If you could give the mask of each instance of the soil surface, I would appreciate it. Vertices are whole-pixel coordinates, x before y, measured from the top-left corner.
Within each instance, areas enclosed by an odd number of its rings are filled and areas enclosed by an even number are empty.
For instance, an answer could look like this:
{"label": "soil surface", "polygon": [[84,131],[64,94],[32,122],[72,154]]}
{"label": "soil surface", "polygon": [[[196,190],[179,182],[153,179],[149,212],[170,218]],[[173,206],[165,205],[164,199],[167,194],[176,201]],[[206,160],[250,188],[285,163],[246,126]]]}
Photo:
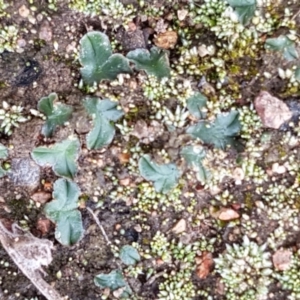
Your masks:
{"label": "soil surface", "polygon": [[[150,49],[154,44],[166,49],[171,69],[177,70],[184,41],[191,39],[190,48],[207,43],[216,44],[216,48],[222,48],[213,32],[200,23],[196,26],[190,24],[191,20],[177,16],[185,13],[188,1],[160,1],[146,1],[143,7],[136,1],[121,1],[136,8],[131,21],[126,24],[116,24],[114,19],[92,16],[70,8],[67,1],[54,1],[56,9],[51,9],[48,1],[35,1],[31,4],[23,0],[13,2],[4,10],[9,14],[0,18],[1,23],[19,28],[18,43],[22,46],[20,51],[3,51],[0,55],[0,102],[23,107],[24,116],[28,117],[28,121],[20,124],[9,136],[0,130],[0,141],[8,150],[8,157],[1,160],[2,166],[8,168],[6,176],[0,178],[0,219],[10,224],[15,223],[38,238],[51,240],[54,244],[53,259],[50,265],[43,268],[46,272],[45,280],[63,296],[73,300],[118,299],[122,293],[95,285],[94,277],[119,269],[132,291],[128,299],[230,299],[219,274],[214,268],[214,259],[226,252],[226,245],[242,244],[244,236],[260,245],[267,243],[267,250],[273,255],[278,249],[288,249],[296,255],[300,245],[299,217],[294,215],[295,209],[299,209],[300,189],[293,190],[292,214],[283,219],[270,218],[270,212],[273,208],[264,197],[272,184],[284,184],[287,189],[299,180],[299,163],[300,159],[299,136],[300,94],[298,86],[290,87],[288,78],[282,79],[278,74],[278,68],[285,70],[299,65],[298,59],[289,62],[278,52],[266,51],[263,46],[253,54],[226,60],[228,75],[221,89],[217,89],[218,77],[216,67],[208,68],[204,75],[177,73],[175,89],[183,91],[184,80],[189,80],[192,90],[201,92],[212,98],[212,106],[216,107],[222,90],[234,100],[221,112],[253,106],[254,100],[263,89],[283,101],[294,115],[278,129],[263,127],[253,133],[253,151],[246,150],[250,139],[236,138],[241,149],[216,150],[213,145],[205,145],[209,158],[206,165],[217,170],[235,170],[250,152],[259,154],[253,158],[267,178],[260,183],[258,175],[245,175],[237,185],[238,178],[226,175],[214,184],[206,184],[198,180],[194,171],[188,168],[181,154],[181,147],[192,143],[186,131],[189,124],[195,124],[194,116],[188,115],[186,126],[173,128],[153,118],[153,107],[145,92],[146,72],[136,70],[131,74],[113,82],[102,81],[97,89],[80,88],[79,40],[88,32],[94,30],[106,33],[113,45],[114,52],[126,55],[129,51],[140,48]],[[80,152],[77,162],[78,168],[74,181],[80,189],[79,209],[84,230],[83,238],[72,246],[64,246],[55,239],[55,224],[48,219],[44,210],[46,203],[52,200],[53,185],[59,177],[50,166],[39,166],[32,158],[31,153],[36,147],[49,146],[75,136],[80,142]],[[113,141],[106,148],[89,150],[85,138],[94,125],[82,105],[83,99],[88,96],[117,100],[127,116],[115,123],[125,126],[123,120],[137,132],[129,134],[117,127]],[[149,154],[159,164],[172,162],[180,169],[181,177],[178,181],[178,191],[169,191],[163,200],[142,201],[146,182],[152,187],[152,183],[138,175],[138,159],[141,154]],[[46,299],[22,273],[0,244],[0,298],[9,300],[22,299]],[[32,109],[37,110],[38,101],[52,93],[57,93],[59,102],[72,106],[72,116],[66,124],[57,127],[51,137],[45,138],[41,132],[45,120],[30,113]],[[189,252],[177,256],[170,249],[171,261],[154,251],[153,241],[158,232],[165,236],[168,245],[181,243],[185,246],[202,242],[195,254],[201,261],[193,260],[193,268],[183,260]],[[196,295],[186,293],[180,298],[161,296],[162,284],[186,268],[190,268],[188,283],[192,283]],[[133,245],[141,255],[141,260],[131,269],[119,259],[118,252],[125,245]],[[273,279],[264,299],[287,299],[291,292],[283,288],[278,280]],[[178,40],[173,48],[173,36],[162,42],[157,38],[164,23],[170,31],[178,31]],[[260,33],[259,41],[289,33],[289,27],[281,26],[266,34]],[[291,17],[296,23],[296,35],[299,39],[300,4],[290,4]],[[162,101],[173,113],[181,102],[170,91],[171,96]],[[282,17],[286,4],[275,1],[274,12]],[[237,217],[220,220],[220,211],[237,213]],[[271,239],[279,227],[284,229],[282,237]],[[209,262],[203,265],[203,259],[208,252],[212,256]],[[90,211],[93,211],[105,232],[105,236]],[[21,7],[29,9],[29,16],[20,11]],[[213,241],[212,247],[204,246],[204,241]],[[266,209],[259,209],[259,202],[264,202]],[[274,200],[275,189],[271,194],[270,202]],[[277,170],[276,166],[285,166],[284,170]],[[291,217],[297,224],[288,223]],[[204,87],[202,83],[204,76],[207,81]],[[208,112],[210,120],[215,114]],[[173,279],[176,286],[180,280]]]}

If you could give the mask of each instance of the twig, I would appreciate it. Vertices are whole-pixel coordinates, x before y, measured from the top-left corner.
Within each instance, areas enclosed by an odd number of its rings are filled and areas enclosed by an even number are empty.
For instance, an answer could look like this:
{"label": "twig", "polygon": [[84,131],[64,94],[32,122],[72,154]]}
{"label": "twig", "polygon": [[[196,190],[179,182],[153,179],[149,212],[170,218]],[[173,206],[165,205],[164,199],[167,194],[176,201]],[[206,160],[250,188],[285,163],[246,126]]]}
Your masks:
{"label": "twig", "polygon": [[97,216],[98,212],[96,215],[88,206],[87,209],[92,216],[96,223],[100,229],[108,245],[112,244],[111,243],[110,240],[109,240],[107,235]]}
{"label": "twig", "polygon": [[164,275],[165,273],[165,271],[162,271],[152,276],[146,283],[146,285],[150,285],[158,278]]}
{"label": "twig", "polygon": [[292,20],[293,20],[299,15],[300,11],[300,8],[294,15],[291,19]]}

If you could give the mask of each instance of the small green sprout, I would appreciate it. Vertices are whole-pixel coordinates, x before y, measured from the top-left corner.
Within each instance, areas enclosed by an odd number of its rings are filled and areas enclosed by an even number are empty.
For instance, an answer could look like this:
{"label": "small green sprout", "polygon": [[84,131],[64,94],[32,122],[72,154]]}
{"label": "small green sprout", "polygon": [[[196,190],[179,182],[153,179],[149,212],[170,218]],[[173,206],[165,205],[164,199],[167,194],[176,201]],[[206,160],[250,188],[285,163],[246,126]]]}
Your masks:
{"label": "small green sprout", "polygon": [[132,71],[129,65],[128,61],[123,55],[119,54],[112,54],[112,50],[110,42],[108,36],[101,32],[91,31],[84,35],[80,41],[80,54],[79,58],[80,62],[83,67],[80,70],[82,78],[85,83],[92,86],[95,82],[98,83],[105,79],[110,80],[116,79],[118,74],[123,73],[131,73]]}
{"label": "small green sprout", "polygon": [[195,125],[191,126],[187,129],[187,133],[191,134],[195,138],[201,139],[204,143],[211,144],[218,148],[225,149],[229,145],[234,146],[235,142],[234,137],[239,133],[241,128],[238,116],[240,115],[234,110],[230,112],[218,114],[214,122],[211,123],[206,121],[201,121]]}
{"label": "small green sprout", "polygon": [[55,236],[58,241],[62,244],[67,246],[71,246],[77,242],[82,238],[84,230],[83,228],[81,214],[77,209],[78,205],[78,198],[80,194],[80,190],[75,183],[65,179],[59,179],[54,183],[53,192],[53,200],[47,204],[46,203],[45,210],[46,216],[56,224]]}

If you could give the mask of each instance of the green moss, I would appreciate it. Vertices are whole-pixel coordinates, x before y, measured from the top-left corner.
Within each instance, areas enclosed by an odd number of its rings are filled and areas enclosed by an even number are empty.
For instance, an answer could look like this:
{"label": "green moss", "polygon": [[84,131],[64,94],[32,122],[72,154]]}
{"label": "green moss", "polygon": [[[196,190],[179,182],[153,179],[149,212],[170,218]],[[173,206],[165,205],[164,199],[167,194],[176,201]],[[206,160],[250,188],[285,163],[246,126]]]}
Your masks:
{"label": "green moss", "polygon": [[0,89],[3,88],[7,87],[7,83],[2,81],[0,81]]}
{"label": "green moss", "polygon": [[36,51],[41,51],[42,48],[46,46],[46,44],[47,44],[45,40],[37,38],[38,39],[34,39],[33,42],[33,44],[35,48]]}
{"label": "green moss", "polygon": [[12,218],[12,219],[17,220],[23,220],[24,218],[24,216],[28,215],[31,213],[29,209],[28,208],[28,201],[27,201],[23,198],[19,199],[16,199],[6,200],[9,208],[11,210]]}
{"label": "green moss", "polygon": [[107,16],[106,22],[116,27],[117,25],[126,24],[131,21],[134,17],[135,8],[131,5],[124,6],[121,1],[117,0],[113,1],[107,0],[96,0],[92,1],[84,0],[71,0],[68,2],[70,8],[76,11],[84,13],[93,16],[101,16],[103,20]]}
{"label": "green moss", "polygon": [[252,209],[254,205],[253,196],[252,198],[252,193],[250,192],[246,192],[244,196],[244,200],[245,206],[247,209],[252,210]]}
{"label": "green moss", "polygon": [[8,16],[8,14],[6,10],[7,9],[9,5],[6,1],[2,0],[0,0],[0,18],[3,17],[4,17]]}
{"label": "green moss", "polygon": [[295,300],[300,298],[300,276],[299,272],[300,264],[299,254],[297,253],[292,255],[290,262],[287,269],[281,272],[277,271],[274,275],[275,278],[278,279],[284,290],[289,290],[290,294],[287,299]]}
{"label": "green moss", "polygon": [[231,75],[236,75],[240,74],[241,70],[241,66],[232,64],[231,66],[230,64],[229,71]]}
{"label": "green moss", "polygon": [[19,31],[17,27],[18,26],[12,25],[6,26],[3,24],[1,24],[0,27],[0,53],[2,53],[6,50],[7,51],[13,52],[16,50],[17,46],[17,42]]}
{"label": "green moss", "polygon": [[268,294],[268,286],[270,285],[271,281],[270,275],[272,274],[272,263],[270,259],[271,254],[265,250],[267,245],[260,246],[254,242],[251,241],[245,236],[242,245],[235,244],[232,246],[226,243],[226,251],[215,260],[216,266],[215,264],[216,270],[220,275],[225,286],[226,294],[226,299],[235,300],[255,300]]}

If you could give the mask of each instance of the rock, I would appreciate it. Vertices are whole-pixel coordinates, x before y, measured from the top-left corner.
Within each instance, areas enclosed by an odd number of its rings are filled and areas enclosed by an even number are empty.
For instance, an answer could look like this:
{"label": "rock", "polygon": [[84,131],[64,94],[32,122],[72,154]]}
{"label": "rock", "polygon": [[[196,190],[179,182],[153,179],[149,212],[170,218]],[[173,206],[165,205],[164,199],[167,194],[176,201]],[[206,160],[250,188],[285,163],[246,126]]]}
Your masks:
{"label": "rock", "polygon": [[167,32],[160,33],[155,37],[154,42],[156,46],[165,49],[170,49],[174,48],[177,42],[178,36],[177,32],[173,31],[165,31]]}
{"label": "rock", "polygon": [[129,161],[131,155],[129,154],[131,153],[123,152],[119,154],[118,157],[121,164],[127,164]]}
{"label": "rock", "polygon": [[277,98],[272,96],[272,95],[265,91],[261,91],[259,95],[256,98],[254,102],[255,108],[257,112],[260,117],[264,127],[270,128],[277,129],[284,123],[291,119],[292,113],[286,104],[281,100]]}
{"label": "rock", "polygon": [[272,259],[275,269],[280,270],[278,271],[283,271],[288,269],[290,265],[291,261],[292,253],[290,250],[285,250],[282,249],[278,250],[273,254]]}
{"label": "rock", "polygon": [[216,284],[216,290],[217,294],[221,295],[225,295],[226,291],[225,293],[225,286],[223,282],[222,282],[220,278],[218,278]]}
{"label": "rock", "polygon": [[200,45],[197,49],[197,51],[200,57],[203,57],[207,55],[211,56],[214,55],[216,50],[215,50],[214,46],[208,46],[204,44]]}
{"label": "rock", "polygon": [[119,298],[123,298],[121,296],[124,292],[126,288],[127,287],[122,287],[120,288],[119,288],[113,291],[113,296],[119,299]]}
{"label": "rock", "polygon": [[11,181],[16,185],[24,187],[30,189],[28,190],[33,190],[38,187],[38,186],[40,182],[40,169],[38,165],[32,160],[29,158],[13,158],[11,162],[11,168],[8,172],[8,176]]}
{"label": "rock", "polygon": [[30,10],[24,5],[22,5],[19,9],[18,11],[20,16],[24,18],[27,18],[30,14]]}
{"label": "rock", "polygon": [[130,23],[129,30],[127,31],[123,30],[125,29],[120,29],[120,30],[117,34],[117,38],[121,44],[123,49],[126,51],[129,51],[141,48],[146,48],[147,46],[145,37],[142,30],[141,30],[135,27],[137,26],[132,26],[132,23]]}
{"label": "rock", "polygon": [[73,114],[72,123],[74,119],[75,125],[75,129],[78,134],[85,134],[89,132],[91,127],[91,125],[89,121],[88,115],[85,111],[81,110],[80,112],[76,113]]}
{"label": "rock", "polygon": [[135,125],[133,130],[131,134],[139,138],[142,143],[148,144],[153,141],[159,136],[163,133],[163,124],[155,120],[151,120],[149,127],[146,122],[143,120],[138,120]]}
{"label": "rock", "polygon": [[189,11],[185,9],[181,9],[183,10],[178,10],[177,12],[177,16],[179,20],[179,21],[183,21],[186,17],[188,15]]}
{"label": "rock", "polygon": [[281,165],[278,165],[280,164],[276,162],[276,164],[275,162],[272,166],[272,172],[278,174],[284,174],[286,171],[286,167]]}
{"label": "rock", "polygon": [[40,28],[39,33],[39,38],[48,42],[50,42],[52,39],[52,30],[48,22],[44,22]]}
{"label": "rock", "polygon": [[166,23],[164,19],[160,18],[156,23],[154,30],[154,31],[158,34],[166,32],[168,27],[168,23],[167,22]]}
{"label": "rock", "polygon": [[209,252],[204,251],[201,256],[197,256],[195,260],[196,260],[197,270],[196,268],[196,273],[199,278],[202,279],[206,278],[209,274],[213,265],[213,258],[211,253]]}
{"label": "rock", "polygon": [[240,217],[240,215],[234,210],[230,208],[222,208],[220,211],[220,213],[218,217],[220,220],[224,221],[228,221],[236,219]]}
{"label": "rock", "polygon": [[120,181],[119,182],[121,186],[129,186],[129,185],[131,182],[131,178],[127,177],[126,178],[120,179]]}
{"label": "rock", "polygon": [[51,224],[51,221],[48,219],[39,219],[36,226],[37,230],[41,232],[42,236],[43,236],[49,233]]}
{"label": "rock", "polygon": [[134,226],[135,231],[139,233],[143,232],[142,231],[142,228],[140,224],[138,224]]}
{"label": "rock", "polygon": [[18,48],[25,48],[25,47],[27,43],[25,39],[19,38],[17,41]]}
{"label": "rock", "polygon": [[234,180],[235,178],[235,183],[236,185],[240,185],[244,179],[245,175],[243,169],[241,168],[236,168],[235,170],[234,168],[233,175]]}
{"label": "rock", "polygon": [[143,120],[138,120],[136,123],[133,131],[132,134],[133,135],[140,139],[141,139],[148,136],[149,135],[148,131],[148,127],[146,122]]}
{"label": "rock", "polygon": [[33,200],[36,202],[43,204],[47,203],[52,197],[51,193],[40,191],[41,192],[37,192],[32,195],[31,198]]}
{"label": "rock", "polygon": [[178,234],[186,231],[186,221],[184,219],[180,219],[172,229],[172,232],[176,234]]}

